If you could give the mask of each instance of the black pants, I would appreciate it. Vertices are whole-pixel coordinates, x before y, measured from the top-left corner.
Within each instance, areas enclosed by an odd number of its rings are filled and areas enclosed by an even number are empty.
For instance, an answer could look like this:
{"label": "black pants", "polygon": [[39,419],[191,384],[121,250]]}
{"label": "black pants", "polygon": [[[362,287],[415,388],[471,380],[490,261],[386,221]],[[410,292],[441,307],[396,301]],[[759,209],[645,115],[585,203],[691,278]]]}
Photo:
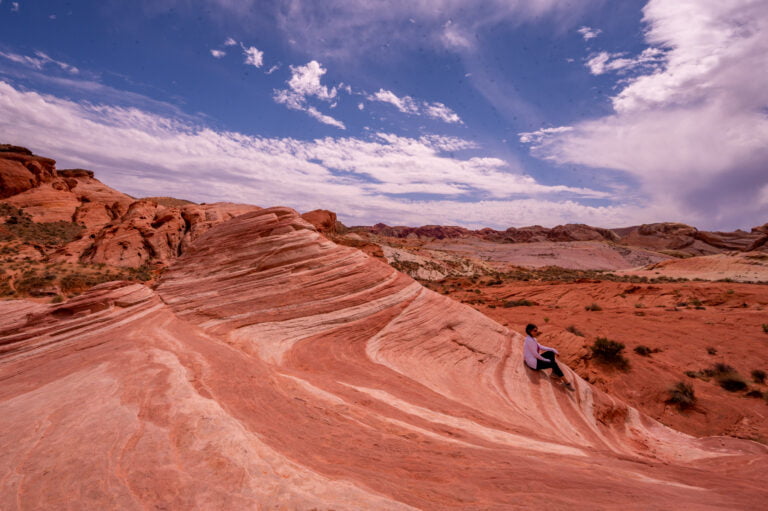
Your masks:
{"label": "black pants", "polygon": [[555,356],[554,352],[546,351],[542,353],[541,352],[541,356],[549,360],[547,361],[537,360],[537,370],[551,368],[554,375],[558,377],[563,377],[564,374],[555,361]]}

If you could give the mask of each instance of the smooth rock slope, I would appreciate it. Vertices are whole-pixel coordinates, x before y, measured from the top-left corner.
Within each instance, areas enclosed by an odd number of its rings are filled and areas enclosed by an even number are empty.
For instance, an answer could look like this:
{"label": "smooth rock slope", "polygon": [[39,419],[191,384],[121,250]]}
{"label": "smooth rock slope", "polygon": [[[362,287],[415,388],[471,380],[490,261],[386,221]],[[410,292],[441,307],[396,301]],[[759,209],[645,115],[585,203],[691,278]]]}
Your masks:
{"label": "smooth rock slope", "polygon": [[761,509],[767,496],[768,448],[757,443],[723,437],[696,439],[667,428],[576,379],[576,392],[569,392],[521,365],[522,338],[470,308],[427,290],[403,274],[353,248],[334,245],[289,208],[274,208],[248,213],[209,229],[177,259],[155,292],[137,284],[108,283],[64,304],[42,305],[19,301],[0,304],[0,509],[438,509],[605,509],[619,507],[643,509]]}

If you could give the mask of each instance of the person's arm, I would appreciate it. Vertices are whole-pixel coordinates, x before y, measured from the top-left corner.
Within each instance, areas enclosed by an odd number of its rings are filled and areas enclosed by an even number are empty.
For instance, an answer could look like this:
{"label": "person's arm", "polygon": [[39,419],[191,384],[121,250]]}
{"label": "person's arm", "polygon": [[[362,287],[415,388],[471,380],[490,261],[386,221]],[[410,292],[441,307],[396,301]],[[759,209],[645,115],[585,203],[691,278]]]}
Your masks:
{"label": "person's arm", "polygon": [[559,352],[558,350],[554,348],[548,347],[542,345],[537,342],[537,346],[538,350],[554,352],[555,354],[559,354]]}
{"label": "person's arm", "polygon": [[527,353],[533,355],[536,359],[548,362],[550,361],[539,354],[539,348],[541,347],[535,339],[529,336],[525,338],[524,349]]}

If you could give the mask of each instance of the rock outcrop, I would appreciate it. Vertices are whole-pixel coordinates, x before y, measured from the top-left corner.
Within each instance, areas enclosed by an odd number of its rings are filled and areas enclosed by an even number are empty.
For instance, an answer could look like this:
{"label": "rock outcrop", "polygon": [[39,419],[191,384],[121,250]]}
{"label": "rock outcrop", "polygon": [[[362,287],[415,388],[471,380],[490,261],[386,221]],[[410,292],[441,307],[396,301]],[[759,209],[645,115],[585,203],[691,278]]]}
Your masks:
{"label": "rock outcrop", "polygon": [[505,509],[542,508],[605,509],[614,507],[758,509],[764,503],[768,448],[755,442],[726,438],[696,439],[669,429],[575,377],[576,392],[565,390],[522,364],[522,337],[466,306],[424,288],[406,276],[352,248],[332,244],[290,208],[273,208],[247,213],[207,230],[174,262],[155,291],[133,284],[110,282],[64,304],[42,305],[21,301],[0,303],[0,464],[11,469],[0,483],[0,507],[5,509],[108,508],[133,509]]}

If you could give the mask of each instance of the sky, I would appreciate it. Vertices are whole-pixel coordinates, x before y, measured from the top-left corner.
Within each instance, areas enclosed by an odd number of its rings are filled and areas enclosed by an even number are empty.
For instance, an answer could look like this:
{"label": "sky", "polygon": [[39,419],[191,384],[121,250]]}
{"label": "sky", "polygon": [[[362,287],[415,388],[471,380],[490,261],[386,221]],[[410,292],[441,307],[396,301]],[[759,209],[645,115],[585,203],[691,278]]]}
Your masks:
{"label": "sky", "polygon": [[201,202],[231,201],[263,206],[288,206],[303,212],[319,208],[333,210],[345,225],[454,225],[497,228],[578,223],[610,228],[657,222],[681,222],[708,230],[748,229],[768,222],[768,0],[350,0],[109,0],[91,1],[0,0],[0,142],[21,145],[57,161],[57,168],[90,168],[103,183],[136,197],[169,196]]}

